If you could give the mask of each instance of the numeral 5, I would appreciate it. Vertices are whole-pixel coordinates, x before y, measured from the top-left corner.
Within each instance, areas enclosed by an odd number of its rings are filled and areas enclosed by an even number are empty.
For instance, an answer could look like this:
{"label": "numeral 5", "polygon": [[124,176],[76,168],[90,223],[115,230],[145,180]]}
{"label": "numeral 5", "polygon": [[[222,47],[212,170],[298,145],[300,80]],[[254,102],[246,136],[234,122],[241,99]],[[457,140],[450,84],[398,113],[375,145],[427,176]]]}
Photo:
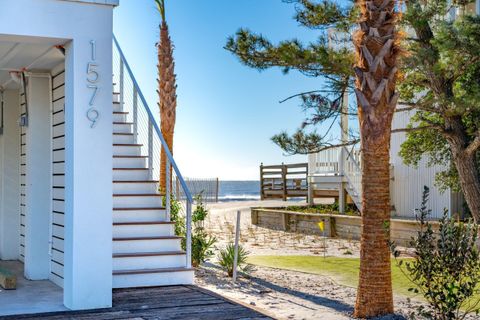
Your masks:
{"label": "numeral 5", "polygon": [[87,66],[87,81],[91,83],[97,83],[99,80],[99,73],[95,70],[98,66],[98,64],[90,62],[89,62]]}

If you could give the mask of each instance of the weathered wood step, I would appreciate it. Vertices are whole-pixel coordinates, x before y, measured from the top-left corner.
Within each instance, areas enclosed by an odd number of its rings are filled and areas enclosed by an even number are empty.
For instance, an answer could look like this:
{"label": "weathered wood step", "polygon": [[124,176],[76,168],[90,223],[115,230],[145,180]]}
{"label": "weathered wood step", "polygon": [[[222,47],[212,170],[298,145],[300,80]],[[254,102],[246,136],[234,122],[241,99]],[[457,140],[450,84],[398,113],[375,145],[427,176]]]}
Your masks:
{"label": "weathered wood step", "polygon": [[8,269],[0,267],[0,286],[6,290],[11,290],[16,289],[17,279],[16,275]]}

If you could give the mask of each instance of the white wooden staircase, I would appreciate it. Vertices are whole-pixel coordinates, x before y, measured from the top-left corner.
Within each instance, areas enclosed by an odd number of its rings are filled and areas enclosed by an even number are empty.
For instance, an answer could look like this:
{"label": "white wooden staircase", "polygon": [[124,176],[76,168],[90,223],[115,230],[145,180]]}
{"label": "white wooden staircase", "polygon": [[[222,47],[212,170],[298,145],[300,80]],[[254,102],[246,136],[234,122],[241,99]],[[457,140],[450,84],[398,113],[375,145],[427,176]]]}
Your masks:
{"label": "white wooden staircase", "polygon": [[353,150],[349,150],[344,147],[339,147],[328,149],[318,153],[309,155],[309,188],[311,188],[309,193],[310,203],[313,203],[313,193],[323,193],[329,195],[334,194],[338,197],[341,189],[343,187],[357,207],[361,212],[362,206],[361,199],[362,195],[361,176],[361,165],[359,159],[359,151]]}
{"label": "white wooden staircase", "polygon": [[[163,205],[164,201],[169,203],[169,198],[164,200],[158,191],[158,181],[152,177],[158,178],[159,168],[159,161],[153,161],[154,157],[160,157],[159,147],[164,137],[155,137],[160,140],[154,148],[154,130],[156,125],[150,111],[146,110],[148,116],[146,134],[147,148],[137,141],[142,140],[142,132],[138,129],[146,125],[141,123],[145,119],[138,116],[140,106],[137,99],[140,97],[145,102],[121,51],[117,45],[120,60],[119,91],[113,95],[113,234],[113,288],[119,288],[187,284],[193,284],[193,271],[186,253],[181,250],[181,238],[174,234],[174,223],[170,220],[168,211]],[[132,87],[135,103],[130,106],[127,98],[128,83]],[[129,83],[124,73],[125,66],[128,70],[131,78]],[[191,214],[191,206],[189,213],[187,205],[187,214]],[[187,251],[190,249],[187,243]]]}

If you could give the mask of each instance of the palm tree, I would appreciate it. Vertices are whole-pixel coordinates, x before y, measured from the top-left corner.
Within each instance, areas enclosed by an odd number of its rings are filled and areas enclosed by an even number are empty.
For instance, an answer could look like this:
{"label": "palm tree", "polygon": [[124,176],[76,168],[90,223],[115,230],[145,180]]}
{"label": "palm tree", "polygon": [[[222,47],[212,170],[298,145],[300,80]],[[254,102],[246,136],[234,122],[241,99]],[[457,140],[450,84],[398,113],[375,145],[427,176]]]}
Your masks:
{"label": "palm tree", "polygon": [[[169,33],[169,31],[165,16],[165,0],[155,0],[156,4],[161,16],[160,33],[160,40],[157,45],[158,53],[158,88],[161,130],[169,149],[173,154],[173,147],[174,131],[176,119],[177,96],[176,93],[176,77],[174,70],[173,45]],[[166,161],[168,161],[163,147],[161,152],[160,191],[165,192],[167,184],[166,177]],[[171,177],[169,183],[171,186]]]}
{"label": "palm tree", "polygon": [[399,94],[395,91],[397,76],[397,58],[399,54],[399,35],[396,29],[396,22],[398,18],[394,0],[378,0],[370,1],[360,0],[358,3],[361,15],[360,28],[354,35],[354,43],[356,51],[356,91],[361,137],[362,161],[362,228],[360,260],[360,276],[354,315],[361,318],[386,314],[393,312],[390,253],[388,245],[389,236],[390,204],[389,184],[390,178],[390,135],[392,120]]}

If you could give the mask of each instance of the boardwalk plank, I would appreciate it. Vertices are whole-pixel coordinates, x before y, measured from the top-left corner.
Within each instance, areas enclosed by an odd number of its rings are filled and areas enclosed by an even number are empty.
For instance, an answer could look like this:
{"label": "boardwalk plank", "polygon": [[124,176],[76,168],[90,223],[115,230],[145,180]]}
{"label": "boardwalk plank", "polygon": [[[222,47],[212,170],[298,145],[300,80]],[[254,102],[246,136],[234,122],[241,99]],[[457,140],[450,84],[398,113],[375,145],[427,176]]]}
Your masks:
{"label": "boardwalk plank", "polygon": [[271,319],[266,316],[245,306],[233,302],[207,290],[193,286],[171,286],[167,287],[124,289],[117,289],[113,291],[113,308],[82,311],[63,312],[5,317],[0,317],[0,319],[7,320],[19,319],[26,320],[40,319],[45,320],[111,320],[115,319],[144,320],[181,320],[197,319],[226,320],[255,319]]}

